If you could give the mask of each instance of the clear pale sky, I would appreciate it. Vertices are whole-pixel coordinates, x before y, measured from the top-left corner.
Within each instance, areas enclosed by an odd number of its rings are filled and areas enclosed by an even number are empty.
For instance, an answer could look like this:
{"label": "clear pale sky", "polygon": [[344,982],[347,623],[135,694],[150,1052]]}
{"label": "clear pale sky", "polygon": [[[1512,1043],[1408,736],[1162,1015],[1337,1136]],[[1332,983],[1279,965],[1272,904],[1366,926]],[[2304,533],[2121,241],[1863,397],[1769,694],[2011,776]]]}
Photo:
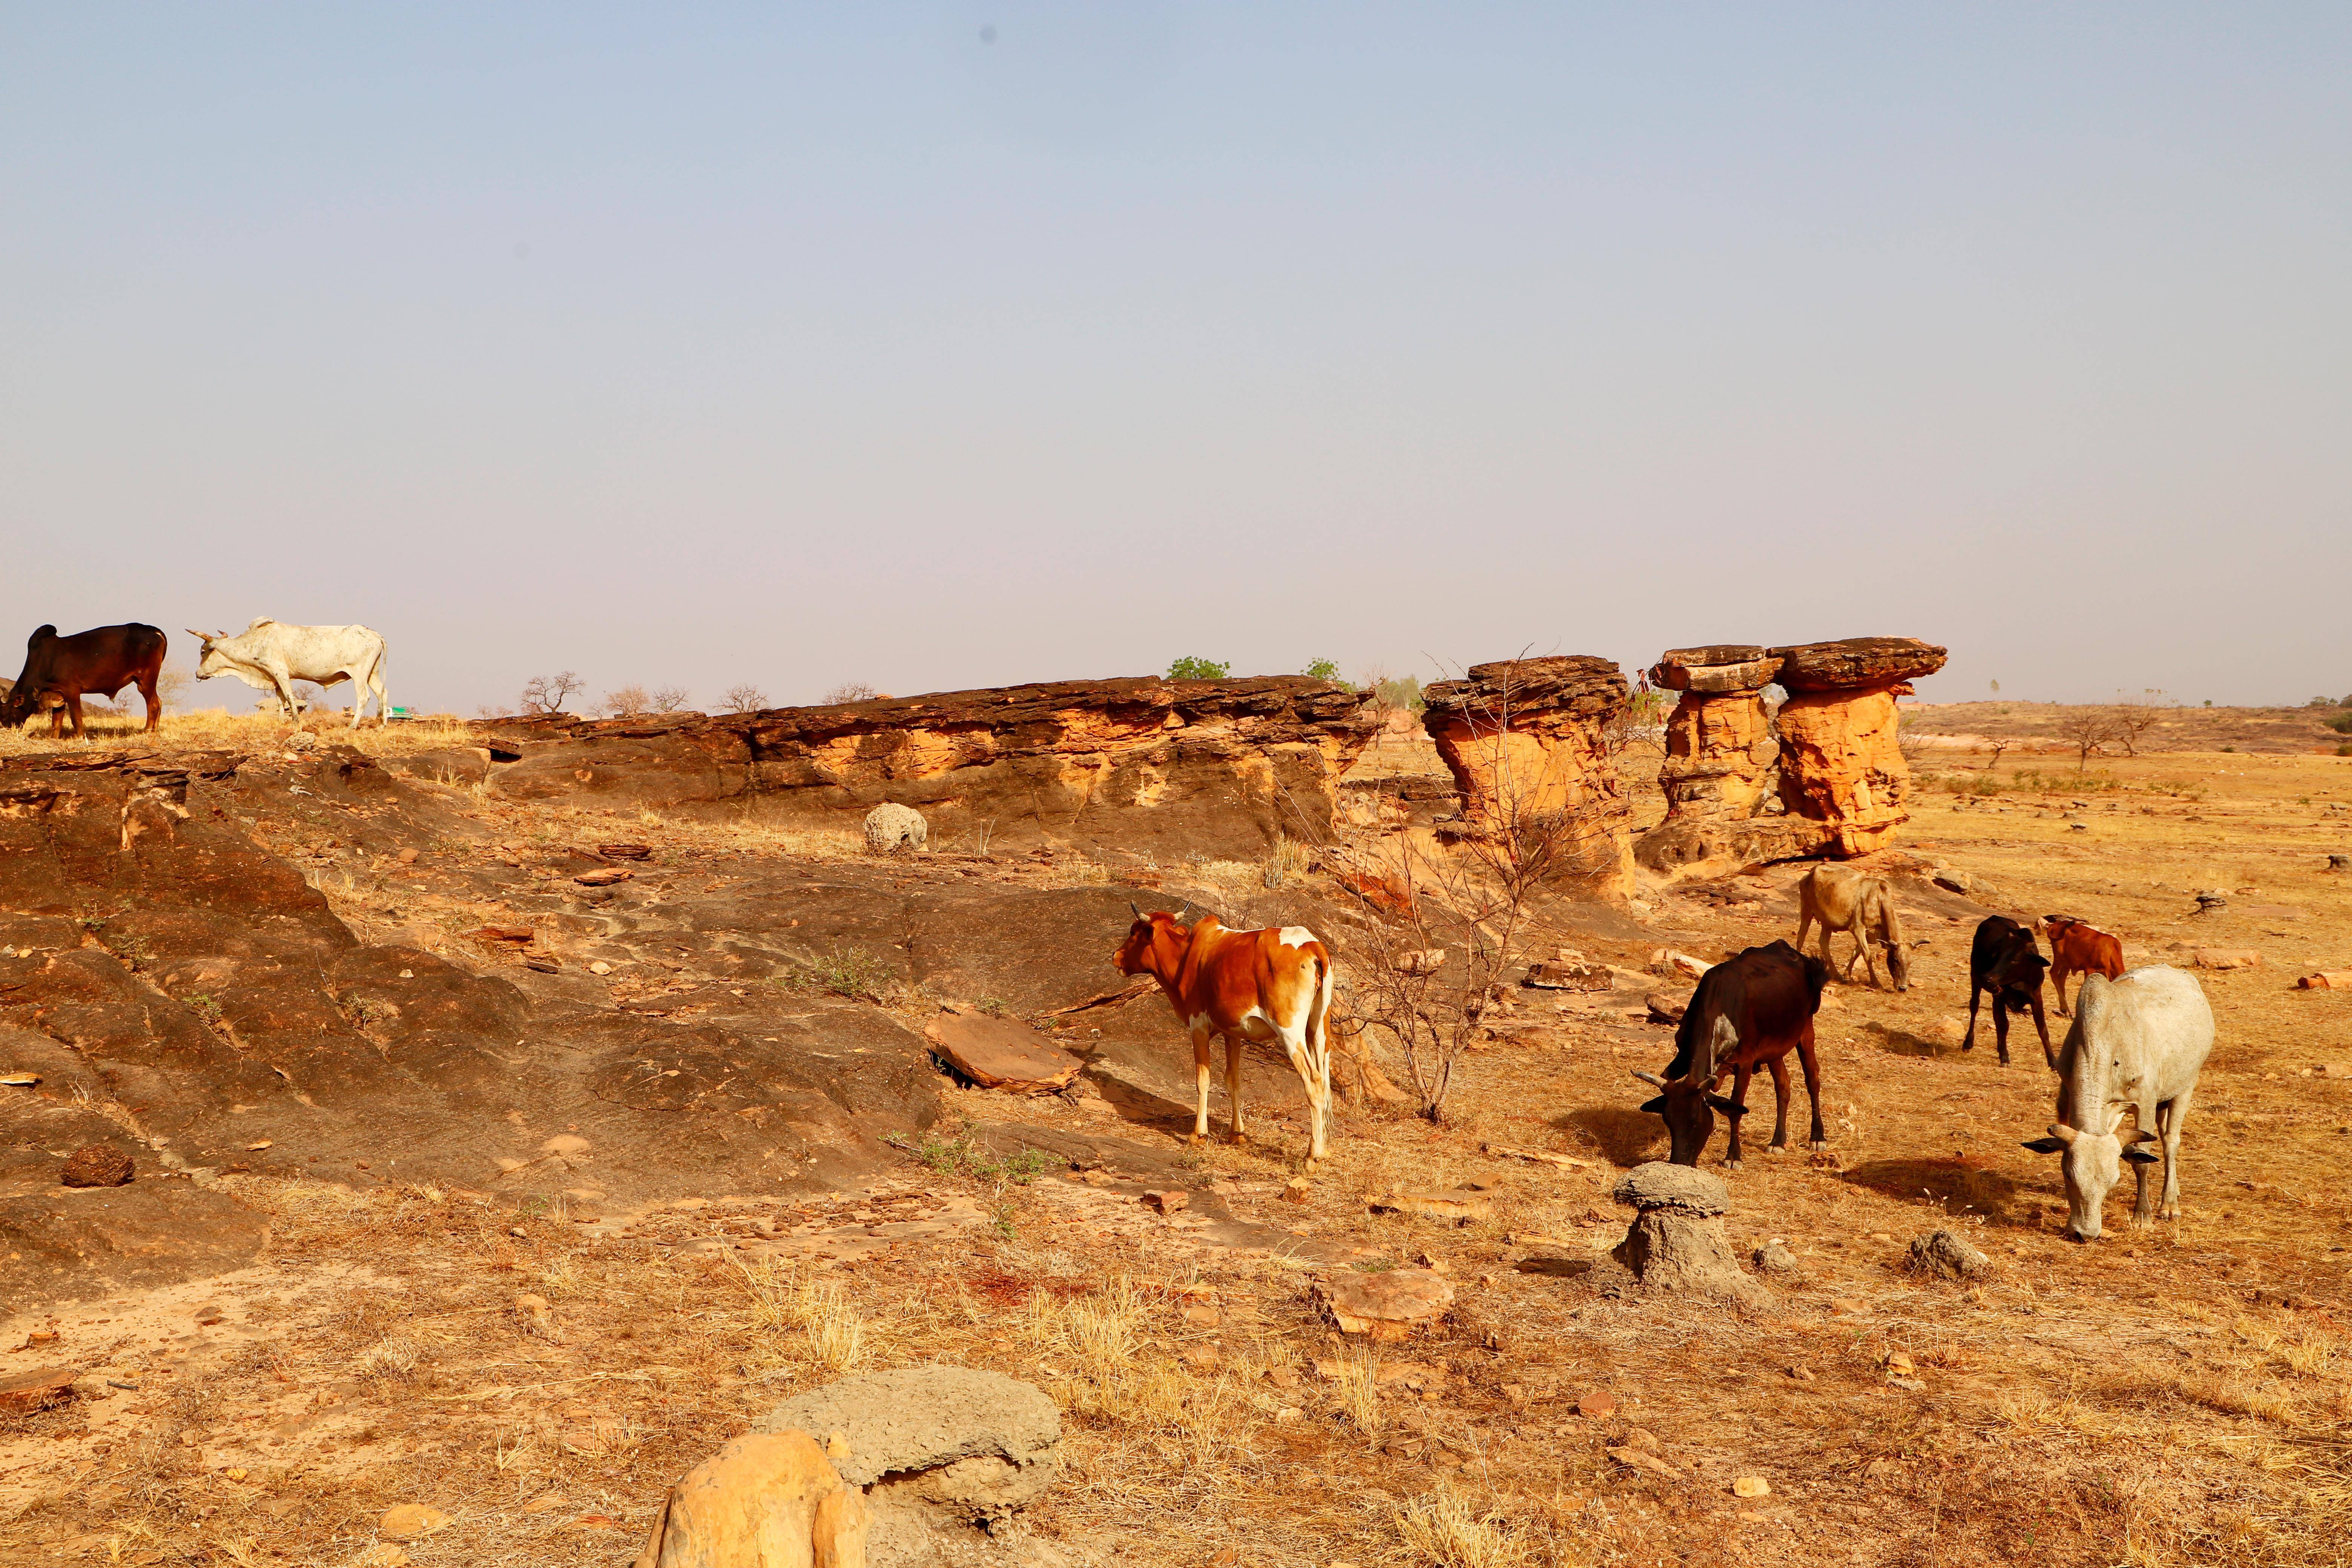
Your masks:
{"label": "clear pale sky", "polygon": [[895,693],[1155,671],[1182,653],[1279,673],[1328,655],[1352,675],[1545,651],[1601,653],[1636,669],[1671,645],[1905,633],[1952,647],[1923,697],[2096,700],[2155,686],[2189,701],[2298,701],[2352,683],[2352,6],[965,5],[0,5],[0,670],[36,624],[152,623],[236,630],[251,618],[371,625],[387,636],[394,700],[469,712],[560,667],[608,687],[681,683],[706,704],[740,679],[793,702],[855,678]]}

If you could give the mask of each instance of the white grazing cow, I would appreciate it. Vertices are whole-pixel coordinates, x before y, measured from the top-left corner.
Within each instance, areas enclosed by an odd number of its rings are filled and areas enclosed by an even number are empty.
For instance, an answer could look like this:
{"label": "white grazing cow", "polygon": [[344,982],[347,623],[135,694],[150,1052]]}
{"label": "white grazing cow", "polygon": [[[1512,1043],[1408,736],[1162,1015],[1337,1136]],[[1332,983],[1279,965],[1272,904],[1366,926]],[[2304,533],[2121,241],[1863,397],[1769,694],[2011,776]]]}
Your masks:
{"label": "white grazing cow", "polygon": [[350,727],[356,730],[369,692],[377,700],[379,724],[388,722],[388,702],[383,671],[386,645],[382,636],[362,626],[315,626],[284,625],[266,617],[254,620],[246,632],[234,636],[191,631],[200,641],[199,680],[228,674],[258,689],[274,691],[289,721],[301,711],[290,683],[303,679],[325,688],[350,679],[360,689],[352,705]]}
{"label": "white grazing cow", "polygon": [[[2102,1233],[2104,1203],[2126,1159],[2137,1165],[2137,1193],[2130,1226],[2142,1230],[2179,1214],[2179,1148],[2181,1126],[2215,1036],[2214,1014],[2194,976],[2166,965],[2137,968],[2112,981],[2095,974],[2086,977],[2075,1005],[2075,1016],[2059,1056],[2058,1120],[2046,1136],[2023,1144],[2036,1152],[2063,1154],[2062,1170],[2070,1204],[2069,1234],[2078,1240],[2095,1240]],[[2163,1166],[2160,1208],[2151,1191],[2148,1168],[2159,1157],[2136,1145],[2159,1142]],[[2133,1111],[2137,1129],[2126,1138],[2117,1131],[2126,1110]]]}
{"label": "white grazing cow", "polygon": [[1822,865],[1809,871],[1797,884],[1801,916],[1794,946],[1802,954],[1810,925],[1818,921],[1821,927],[1821,958],[1834,966],[1830,940],[1837,931],[1849,931],[1856,940],[1857,954],[1838,973],[1850,984],[1856,961],[1865,965],[1874,986],[1880,984],[1873,943],[1885,948],[1889,979],[1895,990],[1908,991],[1906,942],[1888,880],[1847,866]]}

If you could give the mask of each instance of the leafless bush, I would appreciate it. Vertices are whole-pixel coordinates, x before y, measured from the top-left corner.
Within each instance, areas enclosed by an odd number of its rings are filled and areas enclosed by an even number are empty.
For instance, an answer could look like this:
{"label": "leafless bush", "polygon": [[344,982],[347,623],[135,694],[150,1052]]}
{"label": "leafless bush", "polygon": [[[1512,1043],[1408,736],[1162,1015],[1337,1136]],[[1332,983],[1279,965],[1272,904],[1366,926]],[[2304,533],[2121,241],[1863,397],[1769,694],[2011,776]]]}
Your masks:
{"label": "leafless bush", "polygon": [[[1364,915],[1362,934],[1351,946],[1357,1013],[1366,1026],[1383,1030],[1394,1040],[1405,1063],[1423,1117],[1442,1121],[1455,1068],[1539,932],[1533,901],[1545,884],[1568,864],[1577,846],[1576,820],[1570,812],[1544,807],[1546,779],[1526,776],[1499,743],[1488,810],[1452,847],[1427,847],[1409,835],[1401,838],[1393,875],[1340,877]],[[1503,735],[1510,728],[1512,695],[1507,675],[1499,691],[1468,714],[1474,738]]]}
{"label": "leafless bush", "polygon": [[731,687],[721,699],[724,710],[736,713],[750,713],[766,709],[770,704],[766,695],[755,685],[746,682]]}
{"label": "leafless bush", "polygon": [[552,715],[562,712],[565,702],[584,691],[584,683],[574,671],[565,670],[552,676],[535,676],[528,681],[520,695],[520,706],[527,715]]}
{"label": "leafless bush", "polygon": [[2116,721],[2114,710],[2104,707],[2084,707],[2068,712],[2061,725],[2061,736],[2078,752],[2078,774],[2086,768],[2088,756],[2103,752],[2105,746],[2117,739]]}
{"label": "leafless bush", "polygon": [[660,713],[673,713],[687,710],[690,706],[690,694],[684,688],[666,687],[655,690],[650,699],[652,710]]}
{"label": "leafless bush", "polygon": [[600,706],[605,713],[614,718],[639,718],[650,710],[650,700],[645,688],[636,684],[614,689],[606,695]]}
{"label": "leafless bush", "polygon": [[2166,693],[2159,689],[2147,688],[2138,698],[2126,698],[2116,706],[2111,715],[2115,740],[2123,746],[2127,756],[2137,757],[2137,746],[2140,738],[2159,721]]}
{"label": "leafless bush", "polygon": [[824,705],[840,705],[873,700],[877,696],[877,689],[865,682],[852,681],[839,684],[825,693],[822,700]]}
{"label": "leafless bush", "polygon": [[1675,701],[1674,694],[1651,685],[1645,673],[1637,677],[1627,705],[1608,728],[1606,741],[1612,759],[1636,747],[1664,757],[1667,749],[1667,720]]}

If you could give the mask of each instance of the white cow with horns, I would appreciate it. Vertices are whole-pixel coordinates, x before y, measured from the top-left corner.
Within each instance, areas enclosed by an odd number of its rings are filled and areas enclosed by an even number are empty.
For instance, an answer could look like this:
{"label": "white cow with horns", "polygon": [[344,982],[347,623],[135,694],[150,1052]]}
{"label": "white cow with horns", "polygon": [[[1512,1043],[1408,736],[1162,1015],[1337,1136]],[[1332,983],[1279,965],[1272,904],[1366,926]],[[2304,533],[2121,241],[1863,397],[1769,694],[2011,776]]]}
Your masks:
{"label": "white cow with horns", "polygon": [[360,689],[352,708],[351,729],[358,728],[369,692],[376,699],[379,724],[388,722],[388,701],[383,670],[386,644],[381,635],[362,626],[290,626],[266,617],[255,619],[243,634],[190,632],[200,640],[199,680],[226,674],[278,697],[283,715],[290,721],[302,710],[291,683],[302,679],[325,688],[350,679]]}

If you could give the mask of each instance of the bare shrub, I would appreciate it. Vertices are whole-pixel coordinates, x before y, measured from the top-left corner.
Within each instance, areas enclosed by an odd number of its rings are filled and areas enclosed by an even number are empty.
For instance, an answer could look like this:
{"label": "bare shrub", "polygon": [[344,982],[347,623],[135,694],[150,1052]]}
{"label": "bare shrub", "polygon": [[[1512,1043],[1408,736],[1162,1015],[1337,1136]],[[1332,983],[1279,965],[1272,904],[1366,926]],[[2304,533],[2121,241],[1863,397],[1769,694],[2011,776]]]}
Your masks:
{"label": "bare shrub", "polygon": [[526,684],[519,700],[524,713],[531,715],[552,715],[562,712],[565,702],[584,691],[584,683],[574,671],[565,670],[552,676],[534,676]]}
{"label": "bare shrub", "polygon": [[2148,731],[2157,725],[2161,717],[2160,707],[2165,701],[2165,692],[2149,688],[2137,698],[2126,698],[2114,708],[2111,716],[2114,737],[2124,748],[2127,756],[2137,757],[2137,742]]}
{"label": "bare shrub", "polygon": [[[1456,1066],[1482,1027],[1484,1016],[1501,997],[1537,929],[1533,900],[1545,882],[1568,864],[1578,841],[1571,814],[1541,807],[1544,781],[1511,765],[1509,748],[1497,745],[1492,802],[1484,820],[1469,824],[1452,847],[1429,847],[1409,835],[1398,840],[1397,862],[1385,877],[1340,877],[1363,915],[1362,932],[1354,949],[1355,1010],[1364,1027],[1382,1029],[1394,1040],[1406,1065],[1421,1116],[1441,1122]],[[1513,689],[1507,675],[1498,692],[1468,714],[1474,737],[1508,732]]]}
{"label": "bare shrub", "polygon": [[2114,710],[2102,707],[2085,707],[2069,711],[2061,722],[2060,734],[2078,753],[2078,773],[2085,768],[2089,755],[2103,753],[2105,746],[2118,739]]}
{"label": "bare shrub", "polygon": [[724,710],[736,713],[748,713],[763,710],[770,706],[768,698],[759,688],[747,682],[731,687],[724,695],[721,700]]}
{"label": "bare shrub", "polygon": [[650,710],[651,703],[645,687],[631,685],[610,691],[601,703],[602,710],[613,718],[634,718],[642,716]]}
{"label": "bare shrub", "polygon": [[825,693],[821,700],[824,705],[840,705],[874,700],[877,694],[877,689],[869,684],[859,681],[851,681],[837,685]]}
{"label": "bare shrub", "polygon": [[650,700],[652,710],[658,713],[672,713],[688,710],[691,700],[689,693],[684,689],[674,687],[663,687],[653,691]]}

